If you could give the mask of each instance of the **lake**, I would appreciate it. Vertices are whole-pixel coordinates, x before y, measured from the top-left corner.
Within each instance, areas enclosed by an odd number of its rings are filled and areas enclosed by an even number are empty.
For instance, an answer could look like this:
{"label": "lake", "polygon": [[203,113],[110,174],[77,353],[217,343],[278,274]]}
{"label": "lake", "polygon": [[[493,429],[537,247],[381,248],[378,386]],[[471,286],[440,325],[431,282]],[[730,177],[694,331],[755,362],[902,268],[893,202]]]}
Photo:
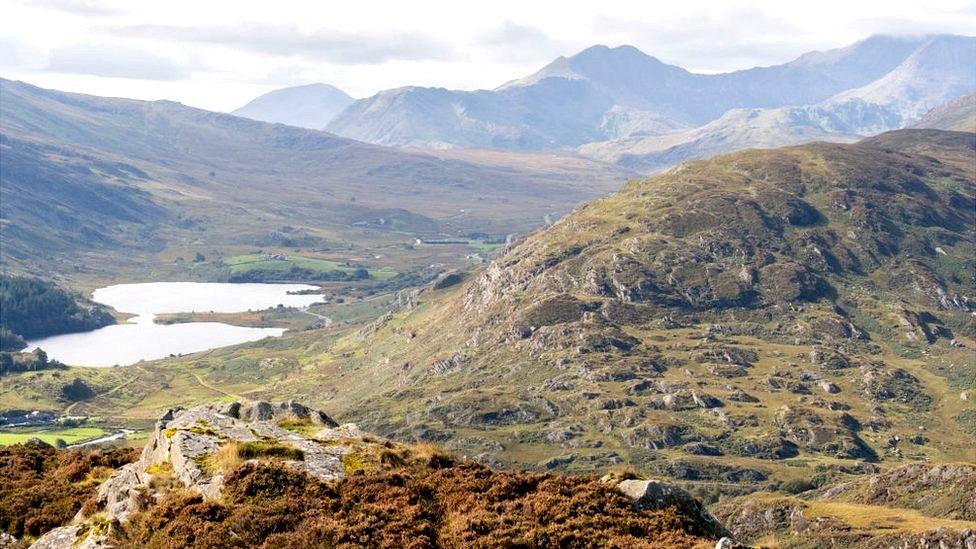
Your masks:
{"label": "lake", "polygon": [[41,347],[50,357],[69,365],[99,367],[133,364],[142,360],[150,360],[197,352],[281,335],[285,329],[242,327],[214,322],[199,322],[165,325],[155,324],[154,315],[165,313],[212,312],[230,313],[265,309],[276,306],[305,307],[321,300],[322,296],[315,294],[295,295],[287,292],[318,289],[314,286],[299,284],[282,284],[158,282],[115,285],[95,290],[92,300],[112,307],[119,311],[136,315],[131,321],[86,332],[57,335],[27,342],[29,351]]}

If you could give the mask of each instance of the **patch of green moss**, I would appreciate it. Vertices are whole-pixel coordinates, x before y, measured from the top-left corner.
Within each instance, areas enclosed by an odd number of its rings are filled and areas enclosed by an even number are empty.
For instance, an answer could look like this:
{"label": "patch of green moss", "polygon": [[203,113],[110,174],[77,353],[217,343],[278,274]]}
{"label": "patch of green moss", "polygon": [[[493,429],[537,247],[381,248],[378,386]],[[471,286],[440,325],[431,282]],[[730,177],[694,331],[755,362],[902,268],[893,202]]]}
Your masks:
{"label": "patch of green moss", "polygon": [[77,546],[89,536],[101,536],[108,535],[109,529],[109,521],[103,517],[98,517],[89,520],[89,521],[81,524],[78,529],[76,535],[76,539],[72,545]]}
{"label": "patch of green moss", "polygon": [[156,463],[149,465],[146,469],[146,473],[152,475],[156,475],[167,474],[172,472],[172,465],[168,462],[163,462],[161,463]]}
{"label": "patch of green moss", "polygon": [[295,448],[272,442],[260,441],[254,442],[247,442],[240,444],[238,454],[241,458],[246,460],[267,457],[272,457],[297,461],[304,461],[304,452]]}
{"label": "patch of green moss", "polygon": [[278,422],[278,426],[284,429],[297,434],[305,438],[314,438],[321,429],[321,426],[316,425],[310,419],[286,418]]}
{"label": "patch of green moss", "polygon": [[197,434],[213,436],[219,436],[218,432],[212,427],[209,423],[202,419],[199,419],[196,425],[191,426],[188,430],[193,433]]}

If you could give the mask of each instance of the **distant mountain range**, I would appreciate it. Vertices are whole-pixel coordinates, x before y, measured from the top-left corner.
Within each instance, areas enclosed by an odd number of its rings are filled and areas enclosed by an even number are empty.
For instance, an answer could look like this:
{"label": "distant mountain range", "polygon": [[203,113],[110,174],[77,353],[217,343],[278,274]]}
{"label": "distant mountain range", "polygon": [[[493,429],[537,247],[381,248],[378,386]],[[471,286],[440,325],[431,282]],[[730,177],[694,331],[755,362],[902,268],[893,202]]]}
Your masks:
{"label": "distant mountain range", "polygon": [[865,136],[909,126],[931,109],[976,89],[976,71],[971,70],[976,53],[976,38],[952,35],[925,36],[874,36],[841,49],[807,53],[788,63],[721,74],[696,74],[654,58],[631,46],[609,47],[598,44],[571,57],[560,57],[532,75],[505,84],[493,90],[462,91],[423,87],[390,89],[351,103],[339,113],[324,109],[307,113],[303,102],[289,97],[303,88],[279,90],[254,101],[270,105],[262,116],[239,110],[236,114],[307,127],[319,127],[327,117],[326,130],[342,136],[376,144],[430,148],[491,148],[545,151],[572,151],[647,172],[688,160],[737,149],[802,143],[815,140],[854,141]]}
{"label": "distant mountain range", "polygon": [[255,98],[246,105],[232,112],[232,114],[259,121],[285,124],[304,128],[321,130],[340,112],[355,100],[343,91],[329,84],[318,83],[279,89]]}
{"label": "distant mountain range", "polygon": [[703,158],[718,153],[747,148],[780,146],[821,140],[847,142],[886,131],[910,126],[931,109],[976,89],[976,71],[972,68],[976,55],[976,39],[956,36],[938,36],[926,40],[901,63],[881,78],[860,87],[842,92],[816,104],[762,109],[732,109],[717,119],[692,130],[664,135],[619,139],[581,146],[579,150],[584,155],[619,163],[632,169],[651,172],[686,160]]}

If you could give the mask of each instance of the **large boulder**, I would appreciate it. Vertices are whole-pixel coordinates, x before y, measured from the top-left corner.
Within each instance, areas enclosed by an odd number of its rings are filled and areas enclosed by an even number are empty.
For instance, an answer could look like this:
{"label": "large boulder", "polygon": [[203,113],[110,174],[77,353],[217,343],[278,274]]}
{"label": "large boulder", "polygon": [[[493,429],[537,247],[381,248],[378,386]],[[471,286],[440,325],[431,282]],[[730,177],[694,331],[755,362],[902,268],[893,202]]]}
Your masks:
{"label": "large boulder", "polygon": [[676,508],[683,515],[701,518],[701,527],[710,537],[717,538],[730,535],[723,525],[708,512],[701,502],[683,489],[672,484],[655,480],[626,479],[616,485],[617,489],[632,499],[636,508],[640,510],[660,510],[670,508]]}

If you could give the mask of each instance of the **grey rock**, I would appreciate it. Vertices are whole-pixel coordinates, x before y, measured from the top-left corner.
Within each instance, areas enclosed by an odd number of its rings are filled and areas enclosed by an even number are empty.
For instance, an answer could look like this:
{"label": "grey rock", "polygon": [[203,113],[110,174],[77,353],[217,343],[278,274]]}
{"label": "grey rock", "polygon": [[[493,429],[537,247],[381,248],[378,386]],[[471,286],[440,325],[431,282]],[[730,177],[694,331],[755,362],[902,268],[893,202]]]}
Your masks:
{"label": "grey rock", "polygon": [[[135,513],[144,509],[153,501],[165,495],[158,486],[167,483],[193,490],[207,498],[219,498],[223,484],[223,474],[207,466],[207,460],[226,444],[270,441],[300,450],[304,459],[283,462],[288,466],[325,480],[336,480],[345,475],[341,457],[349,451],[347,445],[328,442],[341,439],[362,440],[362,433],[355,424],[338,425],[328,415],[293,401],[276,404],[258,401],[225,405],[208,405],[168,411],[157,424],[139,459],[118,469],[100,486],[96,496],[96,505],[104,518],[114,523],[124,523]],[[41,548],[99,547],[104,540],[95,535],[81,542],[75,539],[78,526],[86,518],[78,515],[74,524],[49,534],[38,540]],[[313,440],[278,426],[276,422],[286,418],[305,419],[321,427]]]}
{"label": "grey rock", "polygon": [[274,416],[274,409],[271,404],[263,401],[257,401],[241,406],[239,418],[244,421],[266,421],[272,419]]}
{"label": "grey rock", "polygon": [[221,413],[231,418],[240,419],[241,403],[236,401],[229,404],[223,409],[222,408]]}
{"label": "grey rock", "polygon": [[756,403],[760,402],[760,399],[753,396],[740,389],[737,389],[731,392],[728,399],[735,402]]}
{"label": "grey rock", "polygon": [[721,401],[713,396],[703,393],[692,392],[692,398],[694,402],[699,408],[708,409],[721,407],[722,405]]}
{"label": "grey rock", "polygon": [[89,533],[83,538],[79,539],[80,525],[67,525],[49,531],[40,537],[31,545],[31,549],[107,549],[112,546],[108,543],[107,536],[103,534]]}
{"label": "grey rock", "polygon": [[567,454],[567,455],[552,457],[540,463],[540,466],[548,470],[555,469],[569,464],[576,460],[577,456],[574,454]]}
{"label": "grey rock", "polygon": [[505,467],[505,463],[500,459],[492,454],[486,453],[477,454],[473,459],[493,469],[501,469]]}
{"label": "grey rock", "polygon": [[655,480],[642,480],[630,479],[617,483],[617,489],[632,499],[636,508],[640,510],[658,510],[673,506],[684,512],[696,513],[708,522],[713,523],[718,531],[724,531],[724,529],[712,515],[704,508],[700,502],[683,489],[671,484]]}
{"label": "grey rock", "polygon": [[835,394],[840,392],[840,388],[836,384],[826,381],[820,381],[818,384],[820,388],[826,392],[831,394]]}

